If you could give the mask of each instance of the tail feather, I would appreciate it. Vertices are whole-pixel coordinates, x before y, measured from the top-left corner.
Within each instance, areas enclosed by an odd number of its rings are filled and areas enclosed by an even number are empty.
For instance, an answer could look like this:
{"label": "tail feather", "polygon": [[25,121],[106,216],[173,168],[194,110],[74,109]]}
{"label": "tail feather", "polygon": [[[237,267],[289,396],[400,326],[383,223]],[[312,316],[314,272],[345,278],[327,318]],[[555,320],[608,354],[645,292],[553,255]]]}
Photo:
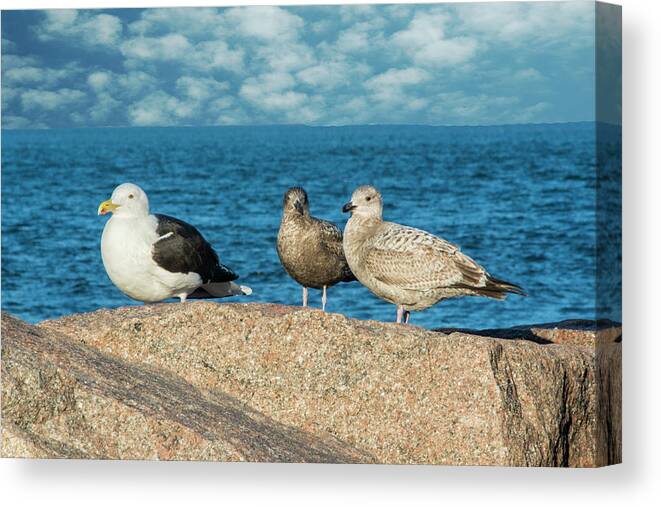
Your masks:
{"label": "tail feather", "polygon": [[211,278],[210,283],[219,283],[233,281],[240,277],[230,268],[222,264],[218,264],[215,268],[213,274]]}
{"label": "tail feather", "polygon": [[189,299],[206,299],[219,298],[243,295],[248,295],[252,294],[252,289],[246,286],[240,285],[230,281],[230,282],[211,283],[201,286],[188,296]]}
{"label": "tail feather", "polygon": [[487,278],[486,284],[484,288],[485,291],[490,292],[501,293],[504,297],[506,293],[512,293],[520,295],[525,297],[527,294],[523,288],[515,284],[502,280],[493,277],[489,275]]}

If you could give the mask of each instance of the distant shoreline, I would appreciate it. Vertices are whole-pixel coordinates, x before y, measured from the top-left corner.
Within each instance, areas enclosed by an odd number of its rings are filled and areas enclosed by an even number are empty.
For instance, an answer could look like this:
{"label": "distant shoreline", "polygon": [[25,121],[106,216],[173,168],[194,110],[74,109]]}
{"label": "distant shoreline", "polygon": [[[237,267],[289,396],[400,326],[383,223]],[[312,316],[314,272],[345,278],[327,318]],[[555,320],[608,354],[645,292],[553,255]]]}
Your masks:
{"label": "distant shoreline", "polygon": [[601,125],[621,129],[622,125],[608,122],[591,120],[583,120],[579,121],[534,123],[477,124],[460,124],[456,125],[446,124],[408,124],[390,123],[343,125],[323,125],[289,124],[223,125],[198,125],[136,126],[99,126],[65,127],[33,128],[29,129],[1,127],[3,132],[68,131],[122,129],[128,130],[159,129],[241,129],[286,128],[327,129],[358,129],[379,127],[388,128],[420,128],[455,129],[481,129],[504,128],[583,126]]}

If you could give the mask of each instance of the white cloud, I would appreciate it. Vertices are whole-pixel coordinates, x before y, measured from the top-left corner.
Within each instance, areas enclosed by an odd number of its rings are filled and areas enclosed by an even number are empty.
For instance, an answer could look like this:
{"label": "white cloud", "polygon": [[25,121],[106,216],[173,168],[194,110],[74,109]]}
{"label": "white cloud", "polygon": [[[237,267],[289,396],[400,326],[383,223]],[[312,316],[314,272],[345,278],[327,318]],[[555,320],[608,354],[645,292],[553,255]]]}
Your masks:
{"label": "white cloud", "polygon": [[276,40],[294,40],[298,38],[299,32],[304,27],[304,22],[302,18],[279,7],[267,6],[255,6],[246,8],[241,7],[230,9],[225,15],[227,25],[234,28],[235,35],[267,41]]}
{"label": "white cloud", "polygon": [[385,105],[392,107],[396,105],[405,105],[409,108],[412,104],[415,109],[421,108],[421,99],[410,95],[405,88],[412,86],[421,84],[431,79],[429,73],[421,69],[411,67],[403,69],[391,69],[369,79],[364,83],[364,87],[371,92],[371,98]]}
{"label": "white cloud", "polygon": [[287,71],[297,70],[310,65],[315,61],[314,53],[309,46],[301,43],[275,43],[261,46],[255,49],[254,53],[255,61],[261,63],[274,70]]}
{"label": "white cloud", "polygon": [[295,83],[295,81],[291,74],[284,72],[270,72],[272,73],[267,73],[255,78],[248,78],[244,83],[242,89],[249,87],[257,87],[261,90],[262,89],[268,92],[273,91],[281,91],[293,87]]}
{"label": "white cloud", "polygon": [[33,110],[43,110],[50,111],[74,105],[81,102],[86,98],[86,94],[79,90],[67,88],[64,88],[53,91],[49,90],[26,90],[21,93],[21,102],[24,110],[28,111]]}
{"label": "white cloud", "polygon": [[370,37],[369,33],[363,30],[347,29],[339,34],[336,45],[337,49],[343,53],[363,52],[369,49],[373,46],[370,42]]}
{"label": "white cloud", "polygon": [[453,6],[461,22],[461,30],[473,33],[477,32],[499,40],[515,44],[528,44],[536,40],[556,40],[563,37],[568,37],[572,39],[579,37],[593,26],[594,12],[594,4],[590,2],[501,2],[485,4],[464,4]]}
{"label": "white cloud", "polygon": [[[39,60],[33,57],[13,55],[3,55],[2,62],[2,101],[3,111],[6,116],[13,116],[12,125],[18,125],[23,122],[24,115],[12,114],[10,107],[14,103],[17,110],[20,103],[24,113],[35,112],[54,111],[66,106],[72,105],[84,99],[86,95],[81,91],[62,86],[62,82],[76,77],[82,70],[74,63],[70,63],[61,68],[52,68],[44,66]],[[48,90],[58,85],[61,87],[55,90]]]}
{"label": "white cloud", "polygon": [[94,103],[87,112],[90,119],[97,124],[105,124],[109,120],[116,120],[118,114],[121,118],[125,117],[125,104],[140,95],[155,89],[158,82],[153,76],[141,71],[130,71],[124,74],[117,74],[107,70],[100,70],[90,73],[87,79],[88,84],[95,94]]}
{"label": "white cloud", "polygon": [[176,84],[177,89],[182,92],[184,96],[191,100],[199,102],[208,100],[217,97],[229,89],[229,83],[215,80],[211,78],[197,78],[184,76],[177,79]]}
{"label": "white cloud", "polygon": [[164,8],[146,9],[141,14],[141,18],[127,26],[130,32],[141,36],[152,35],[160,35],[170,33],[180,33],[191,39],[207,39],[222,28],[225,22],[220,10],[213,8],[207,8],[195,7],[193,8]]}
{"label": "white cloud", "polygon": [[193,47],[184,35],[173,33],[159,37],[138,37],[130,39],[122,43],[120,47],[122,53],[128,58],[132,58],[140,60],[151,60],[172,61],[183,60],[190,56],[193,52]]}
{"label": "white cloud", "polygon": [[143,98],[129,107],[128,114],[132,124],[138,126],[147,126],[170,125],[175,124],[182,119],[190,118],[194,111],[192,105],[178,99],[162,91],[158,91]]}
{"label": "white cloud", "polygon": [[385,25],[385,20],[377,16],[366,21],[359,22],[345,29],[339,33],[334,49],[344,53],[360,53],[377,50],[384,45],[383,29]]}
{"label": "white cloud", "polygon": [[299,81],[304,84],[322,90],[330,90],[339,86],[350,84],[354,79],[363,77],[369,74],[371,69],[366,64],[343,60],[341,61],[330,61],[317,64],[306,68],[298,72],[296,75]]}
{"label": "white cloud", "polygon": [[22,56],[11,54],[6,54],[2,53],[2,71],[15,67],[34,66],[40,65],[39,59],[29,56]]}
{"label": "white cloud", "polygon": [[107,88],[110,83],[112,79],[112,73],[105,71],[97,71],[89,75],[87,81],[89,85],[95,92],[99,92]]}
{"label": "white cloud", "polygon": [[[102,123],[108,119],[112,113],[121,108],[122,102],[113,97],[112,93],[119,92],[116,76],[111,72],[107,71],[95,71],[88,76],[87,82],[90,87],[95,93],[95,101],[88,111],[89,118],[96,123]],[[85,117],[79,114],[80,117],[73,119],[77,123],[82,123]]]}
{"label": "white cloud", "polygon": [[390,18],[399,20],[407,18],[410,16],[413,10],[413,6],[409,5],[401,4],[395,4],[393,5],[388,5],[384,7]]}
{"label": "white cloud", "polygon": [[13,100],[19,97],[20,93],[20,89],[15,89],[11,88],[4,84],[2,87],[1,99],[2,97],[2,106],[3,112],[6,112],[9,105]]}
{"label": "white cloud", "polygon": [[45,69],[41,69],[36,67],[20,67],[16,68],[10,68],[4,72],[3,79],[7,84],[11,84],[38,83],[46,80],[46,74]]}
{"label": "white cloud", "polygon": [[[141,66],[143,61],[166,62],[177,62],[185,66],[203,70],[224,69],[240,73],[243,67],[244,50],[240,49],[231,49],[226,42],[220,40],[204,41],[193,45],[184,35],[177,33],[171,33],[157,37],[145,37],[141,36],[129,39],[121,44],[121,51],[127,59],[140,62],[136,65]],[[133,63],[128,66],[136,66]]]}
{"label": "white cloud", "polygon": [[97,93],[106,91],[113,94],[130,97],[134,97],[140,93],[147,91],[153,91],[156,87],[158,83],[157,79],[153,76],[142,71],[131,71],[121,74],[117,74],[107,70],[99,70],[89,74],[87,80],[88,85]]}
{"label": "white cloud", "polygon": [[308,100],[308,103],[296,110],[291,110],[286,113],[287,121],[293,123],[303,123],[303,124],[316,122],[323,116],[325,107],[324,100],[320,97],[313,97],[312,100]]}
{"label": "white cloud", "polygon": [[329,123],[336,125],[341,125],[361,123],[369,123],[372,119],[371,115],[373,111],[371,106],[368,101],[364,96],[352,94],[338,96],[337,105],[333,109],[334,116]]}
{"label": "white cloud", "polygon": [[90,119],[97,123],[103,122],[109,118],[113,112],[117,111],[122,106],[122,102],[118,101],[107,92],[102,92],[97,94],[95,104],[88,110]]}
{"label": "white cloud", "polygon": [[269,91],[263,89],[254,97],[249,97],[247,92],[244,96],[257,111],[252,116],[251,121],[255,123],[255,115],[262,122],[293,123],[315,123],[325,115],[326,105],[324,97],[320,95],[310,95],[293,90]]}
{"label": "white cloud", "polygon": [[75,124],[80,125],[81,125],[85,123],[87,119],[85,115],[80,112],[74,111],[68,115],[70,120]]}
{"label": "white cloud", "polygon": [[403,69],[390,69],[387,71],[371,78],[365,83],[366,88],[375,89],[393,87],[399,87],[419,84],[430,79],[431,77],[426,71],[416,68],[407,68]]}
{"label": "white cloud", "polygon": [[71,63],[59,69],[47,67],[43,65],[35,59],[30,57],[23,57],[15,55],[3,55],[3,78],[5,85],[15,86],[38,85],[51,86],[59,82],[72,77],[81,72],[77,64]]}
{"label": "white cloud", "polygon": [[440,12],[418,12],[413,18],[406,29],[396,32],[393,36],[393,40],[400,45],[406,47],[420,47],[444,38],[444,29],[449,20],[448,14]]}
{"label": "white cloud", "polygon": [[463,63],[471,59],[477,50],[477,42],[471,38],[465,37],[454,37],[456,38],[438,40],[432,43],[419,47],[413,57],[414,61],[421,65],[435,66],[440,67],[451,66]]}
{"label": "white cloud", "polygon": [[49,41],[56,39],[69,38],[82,41],[92,46],[102,46],[113,47],[119,42],[122,32],[122,23],[118,17],[106,14],[94,14],[90,12],[79,12],[75,10],[45,10],[45,18],[36,29],[37,35],[40,40]]}
{"label": "white cloud", "polygon": [[[114,114],[127,115],[133,125],[162,125],[177,124],[195,119],[202,122],[208,114],[215,114],[222,109],[227,109],[235,99],[228,97],[229,83],[206,77],[180,76],[175,82],[176,96],[157,89],[158,83],[155,77],[141,71],[131,71],[125,74],[118,74],[105,70],[91,72],[87,79],[88,84],[95,93],[95,103],[89,110],[89,117],[96,123],[105,121]],[[126,103],[131,104],[123,111]]]}
{"label": "white cloud", "polygon": [[323,34],[333,30],[334,24],[332,20],[327,18],[328,19],[324,19],[310,23],[308,23],[307,27],[312,33],[319,34]]}
{"label": "white cloud", "polygon": [[372,19],[378,15],[378,10],[375,5],[364,4],[360,5],[342,5],[337,8],[343,23],[354,23],[360,20],[368,19]]}
{"label": "white cloud", "polygon": [[307,98],[307,94],[291,91],[280,93],[270,93],[262,96],[259,101],[259,105],[268,110],[291,110],[292,108],[301,107]]}
{"label": "white cloud", "polygon": [[526,107],[519,111],[514,113],[512,120],[514,122],[525,123],[529,122],[540,121],[540,113],[542,113],[549,109],[550,104],[546,102],[539,102],[530,106]]}
{"label": "white cloud", "polygon": [[225,41],[219,40],[212,40],[199,43],[196,47],[194,52],[191,56],[190,64],[195,67],[202,70],[211,69],[223,69],[238,73],[243,72],[244,54],[244,50],[241,48],[231,49]]}
{"label": "white cloud", "polygon": [[450,18],[444,13],[422,13],[418,12],[414,17],[406,29],[396,32],[392,37],[392,42],[409,56],[417,65],[440,67],[455,65],[463,63],[471,59],[477,50],[478,44],[474,39],[467,37],[461,37],[445,38],[444,28]]}
{"label": "white cloud", "polygon": [[217,117],[213,124],[216,125],[241,125],[245,124],[250,123],[250,118],[243,114],[235,114],[233,112],[229,113],[223,113],[217,116]]}
{"label": "white cloud", "polygon": [[281,72],[282,73],[270,73],[262,75],[256,78],[248,78],[240,88],[239,95],[253,105],[266,111],[281,111],[302,106],[308,98],[306,94],[290,90],[296,82],[290,74]]}
{"label": "white cloud", "polygon": [[7,39],[3,37],[1,40],[1,50],[4,58],[5,53],[6,54],[11,53],[16,50],[16,45],[14,42]]}
{"label": "white cloud", "polygon": [[209,106],[210,110],[215,111],[223,111],[228,109],[234,106],[236,101],[233,96],[227,95],[219,98],[214,99],[210,101]]}
{"label": "white cloud", "polygon": [[540,81],[544,79],[544,77],[536,68],[528,67],[530,68],[521,69],[513,73],[510,77],[516,80],[525,81]]}
{"label": "white cloud", "polygon": [[32,120],[22,116],[16,115],[2,115],[2,127],[9,129],[40,129],[47,128],[47,125],[42,122]]}
{"label": "white cloud", "polygon": [[209,114],[216,114],[221,110],[229,108],[233,103],[233,99],[223,101],[225,93],[230,85],[210,78],[183,76],[176,80],[176,88],[181,96],[176,96],[160,91],[156,91],[131,104],[128,109],[128,117],[133,125],[143,126],[187,124],[193,120],[204,123],[215,123],[215,120],[208,120]]}
{"label": "white cloud", "polygon": [[158,83],[157,78],[143,71],[130,71],[125,74],[116,75],[117,84],[123,92],[125,92],[129,97],[137,95],[147,90],[151,90],[155,89]]}

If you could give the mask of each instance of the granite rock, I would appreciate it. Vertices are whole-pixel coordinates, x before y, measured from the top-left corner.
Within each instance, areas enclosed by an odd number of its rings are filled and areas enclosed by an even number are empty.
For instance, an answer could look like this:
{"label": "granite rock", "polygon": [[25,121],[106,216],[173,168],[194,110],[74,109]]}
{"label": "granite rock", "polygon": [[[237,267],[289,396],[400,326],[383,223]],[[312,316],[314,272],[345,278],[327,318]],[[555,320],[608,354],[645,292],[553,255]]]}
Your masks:
{"label": "granite rock", "polygon": [[621,328],[611,323],[598,326],[581,321],[489,331],[450,330],[432,331],[413,326],[356,320],[314,309],[263,304],[228,304],[194,302],[119,308],[69,316],[32,326],[4,314],[2,324],[3,456],[282,461],[411,463],[462,465],[558,466],[591,467],[621,461]]}

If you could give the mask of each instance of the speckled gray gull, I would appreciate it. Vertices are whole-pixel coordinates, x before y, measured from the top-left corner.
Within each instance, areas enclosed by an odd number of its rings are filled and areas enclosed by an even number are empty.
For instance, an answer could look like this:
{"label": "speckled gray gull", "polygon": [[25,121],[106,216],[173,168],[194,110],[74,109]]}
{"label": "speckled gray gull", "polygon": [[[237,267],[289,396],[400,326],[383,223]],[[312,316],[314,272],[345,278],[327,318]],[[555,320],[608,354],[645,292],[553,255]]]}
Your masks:
{"label": "speckled gray gull", "polygon": [[409,312],[424,310],[444,299],[462,296],[483,296],[495,299],[504,299],[509,292],[525,296],[523,289],[516,285],[493,277],[482,267],[452,244],[425,231],[383,220],[383,200],[378,190],[372,186],[364,185],[355,190],[349,203],[344,205],[343,212],[352,212],[344,230],[343,248],[349,265],[358,280],[377,296],[397,306],[397,323],[409,321]]}
{"label": "speckled gray gull", "polygon": [[120,184],[113,192],[111,199],[102,202],[98,209],[98,215],[113,214],[104,227],[101,243],[102,258],[107,274],[116,287],[132,299],[149,303],[177,297],[183,302],[188,298],[216,298],[239,295],[248,295],[252,292],[250,288],[233,283],[239,277],[230,269],[219,262],[218,255],[195,227],[178,219],[164,215],[150,214],[148,196],[139,186],[129,183]]}
{"label": "speckled gray gull", "polygon": [[349,282],[355,280],[344,256],[341,230],[333,223],[310,216],[308,196],[304,189],[298,187],[288,188],[284,196],[283,212],[277,239],[277,250],[281,263],[288,274],[303,287],[303,307],[308,305],[308,288],[322,289],[322,309],[325,310],[327,301],[327,288],[341,282]]}

